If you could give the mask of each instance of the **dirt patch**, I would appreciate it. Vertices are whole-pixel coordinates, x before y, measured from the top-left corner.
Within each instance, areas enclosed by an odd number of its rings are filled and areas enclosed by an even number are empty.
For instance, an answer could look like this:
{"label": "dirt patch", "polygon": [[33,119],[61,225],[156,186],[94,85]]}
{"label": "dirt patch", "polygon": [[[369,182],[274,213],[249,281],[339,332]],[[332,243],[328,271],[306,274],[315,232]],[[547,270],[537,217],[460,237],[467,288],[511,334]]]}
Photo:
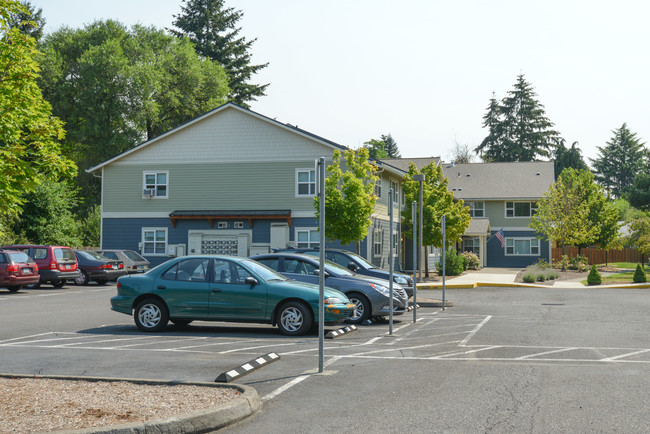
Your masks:
{"label": "dirt patch", "polygon": [[[554,268],[545,270],[533,267],[529,267],[520,271],[515,278],[515,282],[524,283],[523,276],[531,273],[535,276],[538,274],[545,274],[551,271],[558,275],[555,279],[543,281],[537,281],[533,283],[537,284],[552,286],[556,281],[579,280],[577,281],[586,280],[590,270],[585,271],[571,270],[562,271]],[[622,270],[609,266],[599,266],[597,268],[600,273],[604,273],[617,272]]]}

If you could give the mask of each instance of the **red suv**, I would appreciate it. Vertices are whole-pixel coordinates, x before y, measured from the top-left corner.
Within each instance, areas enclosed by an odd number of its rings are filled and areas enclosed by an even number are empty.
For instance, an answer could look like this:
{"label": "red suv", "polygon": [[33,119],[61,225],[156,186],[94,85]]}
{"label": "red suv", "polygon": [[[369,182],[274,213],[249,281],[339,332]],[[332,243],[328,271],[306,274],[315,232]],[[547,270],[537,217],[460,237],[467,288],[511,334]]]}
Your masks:
{"label": "red suv", "polygon": [[22,287],[26,285],[39,283],[40,278],[38,271],[38,266],[26,253],[15,250],[4,249],[0,249],[0,287],[5,287],[11,292],[16,292]]}
{"label": "red suv", "polygon": [[47,245],[11,245],[3,248],[17,250],[23,252],[30,256],[37,264],[40,277],[40,281],[30,286],[36,288],[45,283],[50,283],[56,288],[63,287],[68,280],[73,280],[80,275],[77,259],[72,249],[68,247]]}

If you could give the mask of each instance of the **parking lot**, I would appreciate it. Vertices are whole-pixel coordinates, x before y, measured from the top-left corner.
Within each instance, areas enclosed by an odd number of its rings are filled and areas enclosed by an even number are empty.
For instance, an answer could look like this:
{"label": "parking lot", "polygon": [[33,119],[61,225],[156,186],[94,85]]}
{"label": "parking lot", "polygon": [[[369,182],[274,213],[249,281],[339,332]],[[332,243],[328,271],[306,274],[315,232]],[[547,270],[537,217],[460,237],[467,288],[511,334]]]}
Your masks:
{"label": "parking lot", "polygon": [[[388,334],[388,323],[374,323],[336,339],[325,341],[325,373],[314,375],[318,365],[318,337],[285,337],[272,326],[199,322],[181,330],[170,325],[164,333],[148,334],[139,331],[128,316],[109,311],[108,301],[115,288],[91,285],[54,290],[46,289],[22,291],[16,294],[0,293],[0,361],[3,372],[27,374],[55,374],[199,381],[212,381],[221,373],[272,351],[280,355],[281,359],[236,381],[254,387],[265,403],[261,413],[230,430],[244,432],[270,426],[300,430],[333,410],[351,425],[361,424],[362,430],[410,427],[417,430],[434,421],[452,432],[486,431],[498,414],[513,431],[533,423],[551,424],[561,431],[567,422],[584,428],[584,415],[576,414],[545,420],[570,403],[580,402],[581,412],[590,414],[591,422],[607,427],[606,408],[614,421],[624,416],[626,432],[642,432],[635,429],[646,417],[641,408],[647,397],[650,357],[647,290],[563,290],[499,288],[451,291],[449,295],[455,306],[444,311],[438,308],[422,308],[417,311],[418,323],[412,323],[412,313],[396,318],[392,335]],[[388,409],[401,417],[379,424]],[[305,418],[286,420],[287,413],[301,411]],[[341,411],[337,403],[343,400],[354,410]],[[473,418],[458,417],[458,412],[476,414]],[[363,414],[363,423],[354,417]]]}

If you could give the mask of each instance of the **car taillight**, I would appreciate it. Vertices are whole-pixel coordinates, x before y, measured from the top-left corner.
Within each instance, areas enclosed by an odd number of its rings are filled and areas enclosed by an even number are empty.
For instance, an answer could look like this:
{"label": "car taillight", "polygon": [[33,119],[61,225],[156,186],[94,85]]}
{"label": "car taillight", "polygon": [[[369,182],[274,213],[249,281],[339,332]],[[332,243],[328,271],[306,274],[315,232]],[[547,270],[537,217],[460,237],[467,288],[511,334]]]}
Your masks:
{"label": "car taillight", "polygon": [[55,270],[58,269],[58,263],[55,261],[53,261],[49,263],[49,269]]}
{"label": "car taillight", "polygon": [[118,279],[116,286],[117,289],[121,288],[122,284],[121,286],[121,281],[120,283]]}
{"label": "car taillight", "polygon": [[8,265],[6,268],[6,272],[9,274],[13,274],[17,273],[19,268],[18,267],[17,265]]}
{"label": "car taillight", "polygon": [[38,265],[35,263],[34,262],[33,267],[33,268],[36,273],[39,269]]}
{"label": "car taillight", "polygon": [[104,264],[99,267],[99,268],[104,269],[111,269],[112,267],[112,265],[108,264]]}
{"label": "car taillight", "polygon": [[123,269],[124,268],[124,264],[122,263],[119,264],[119,269]]}

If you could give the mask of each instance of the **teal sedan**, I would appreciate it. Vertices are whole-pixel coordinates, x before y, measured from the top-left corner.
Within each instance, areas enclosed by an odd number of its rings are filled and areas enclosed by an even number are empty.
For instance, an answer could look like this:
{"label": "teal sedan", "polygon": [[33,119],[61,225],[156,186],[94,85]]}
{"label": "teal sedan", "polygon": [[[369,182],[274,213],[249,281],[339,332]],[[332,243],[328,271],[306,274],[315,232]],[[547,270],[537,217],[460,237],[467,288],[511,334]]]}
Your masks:
{"label": "teal sedan", "polygon": [[[117,281],[117,295],[111,298],[111,309],[117,312],[132,315],[138,328],[147,332],[157,332],[163,330],[170,321],[178,326],[184,326],[195,320],[267,323],[277,326],[284,335],[301,335],[307,333],[318,322],[319,290],[317,285],[294,281],[255,261],[244,258],[224,256],[185,256],[173,259],[152,269],[145,274],[122,276]],[[324,298],[325,314],[324,321],[327,326],[337,324],[354,315],[354,306],[342,292],[325,287]]]}

